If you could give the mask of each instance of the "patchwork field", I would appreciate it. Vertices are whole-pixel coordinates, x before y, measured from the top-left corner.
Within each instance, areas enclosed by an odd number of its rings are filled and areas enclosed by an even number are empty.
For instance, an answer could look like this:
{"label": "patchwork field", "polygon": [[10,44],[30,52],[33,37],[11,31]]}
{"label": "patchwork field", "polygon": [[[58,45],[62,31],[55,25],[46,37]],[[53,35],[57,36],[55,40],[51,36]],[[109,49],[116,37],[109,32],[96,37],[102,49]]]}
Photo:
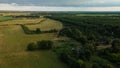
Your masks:
{"label": "patchwork field", "polygon": [[[25,34],[20,26],[21,25],[14,25],[17,24],[27,24],[31,23],[34,24],[35,25],[28,25],[28,26],[30,29],[41,28],[42,30],[51,29],[57,28],[58,29],[62,28],[62,24],[59,22],[52,20],[48,19],[42,22],[43,23],[35,24],[33,23],[37,23],[44,19],[16,19],[16,20],[1,22],[0,23],[1,27],[0,25],[0,68],[66,68],[66,65],[65,65],[58,60],[55,54],[51,51],[42,51],[30,52],[26,51],[26,50],[28,43],[33,42],[39,41],[42,40],[52,40],[57,37],[56,36],[54,33],[41,34],[35,35],[27,35]],[[2,25],[7,25],[5,26]]]}

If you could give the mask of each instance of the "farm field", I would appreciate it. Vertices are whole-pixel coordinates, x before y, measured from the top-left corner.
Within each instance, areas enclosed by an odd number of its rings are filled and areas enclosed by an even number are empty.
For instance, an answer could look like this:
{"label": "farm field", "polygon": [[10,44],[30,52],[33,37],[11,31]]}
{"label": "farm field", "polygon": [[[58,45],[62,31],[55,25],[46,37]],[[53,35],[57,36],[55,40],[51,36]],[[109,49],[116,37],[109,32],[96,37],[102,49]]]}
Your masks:
{"label": "farm field", "polygon": [[[55,33],[51,33],[30,35],[25,34],[20,26],[21,25],[13,25],[16,24],[27,24],[31,23],[34,24],[39,22],[44,19],[22,19],[22,20],[17,19],[15,20],[8,21],[2,22],[0,22],[0,68],[67,68],[67,66],[59,61],[59,59],[57,59],[57,57],[51,50],[47,51],[40,51],[30,52],[26,51],[26,50],[28,43],[33,42],[39,41],[42,40],[54,40],[52,39],[56,38],[56,34]],[[43,21],[42,23],[41,22],[42,26],[38,25],[30,25],[29,29],[35,29],[36,27],[39,28],[39,27],[43,30],[47,30],[44,28],[51,29],[55,28],[57,27],[59,30],[62,26],[59,22],[52,20],[48,19],[50,20]],[[53,25],[57,25],[55,26],[51,26]],[[45,24],[42,24],[43,22]],[[7,26],[2,26],[5,25]],[[51,25],[49,25],[50,23]],[[57,23],[59,24],[56,24]]]}

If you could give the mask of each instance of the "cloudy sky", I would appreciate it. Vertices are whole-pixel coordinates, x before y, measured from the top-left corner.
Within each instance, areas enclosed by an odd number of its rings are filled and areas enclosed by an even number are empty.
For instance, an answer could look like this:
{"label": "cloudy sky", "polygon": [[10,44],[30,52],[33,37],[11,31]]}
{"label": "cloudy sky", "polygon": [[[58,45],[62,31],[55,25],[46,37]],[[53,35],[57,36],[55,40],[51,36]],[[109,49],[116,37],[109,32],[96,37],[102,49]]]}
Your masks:
{"label": "cloudy sky", "polygon": [[0,0],[0,10],[8,10],[23,11],[120,11],[120,0]]}

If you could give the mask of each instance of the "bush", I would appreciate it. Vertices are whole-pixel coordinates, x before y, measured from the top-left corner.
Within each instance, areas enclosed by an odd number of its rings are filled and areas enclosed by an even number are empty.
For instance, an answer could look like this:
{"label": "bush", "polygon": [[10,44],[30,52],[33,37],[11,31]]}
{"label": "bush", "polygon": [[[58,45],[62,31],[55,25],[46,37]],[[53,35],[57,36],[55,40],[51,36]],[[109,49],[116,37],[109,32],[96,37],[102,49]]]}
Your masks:
{"label": "bush", "polygon": [[38,28],[37,27],[35,32],[38,34],[41,33],[41,30]]}
{"label": "bush", "polygon": [[53,45],[53,42],[48,40],[44,40],[42,41],[38,41],[37,44],[39,49],[51,49]]}
{"label": "bush", "polygon": [[80,68],[86,68],[85,62],[84,61],[79,59],[78,61],[79,65]]}
{"label": "bush", "polygon": [[116,64],[120,64],[120,54],[118,53],[112,53],[107,56],[110,56],[105,59],[107,59],[113,63]]}
{"label": "bush", "polygon": [[34,43],[29,43],[27,47],[28,52],[29,51],[33,51],[37,49],[36,44]]}

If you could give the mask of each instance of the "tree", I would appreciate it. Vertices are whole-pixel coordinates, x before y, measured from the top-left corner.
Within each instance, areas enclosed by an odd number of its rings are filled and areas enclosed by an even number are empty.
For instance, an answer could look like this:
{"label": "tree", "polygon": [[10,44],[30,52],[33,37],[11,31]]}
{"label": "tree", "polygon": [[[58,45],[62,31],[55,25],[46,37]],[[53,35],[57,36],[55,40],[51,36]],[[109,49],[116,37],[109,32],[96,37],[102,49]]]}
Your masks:
{"label": "tree", "polygon": [[94,45],[92,44],[87,44],[83,46],[82,46],[79,51],[79,58],[83,60],[88,60],[92,57],[91,56],[95,54],[95,50],[96,50]]}
{"label": "tree", "polygon": [[53,42],[48,40],[44,40],[42,41],[38,41],[37,44],[39,49],[51,49],[53,45]]}
{"label": "tree", "polygon": [[112,51],[115,52],[115,53],[120,52],[120,39],[114,39],[112,42]]}
{"label": "tree", "polygon": [[101,57],[94,57],[96,56],[92,57],[95,59],[92,59],[92,68],[114,68],[114,67],[108,60],[100,58]]}
{"label": "tree", "polygon": [[41,33],[41,32],[40,28],[36,28],[36,32],[37,34]]}
{"label": "tree", "polygon": [[78,61],[79,65],[80,68],[86,68],[85,62],[83,60],[79,59]]}
{"label": "tree", "polygon": [[35,48],[37,48],[35,43],[29,43],[27,47],[28,52],[29,51],[33,51],[37,49]]}

